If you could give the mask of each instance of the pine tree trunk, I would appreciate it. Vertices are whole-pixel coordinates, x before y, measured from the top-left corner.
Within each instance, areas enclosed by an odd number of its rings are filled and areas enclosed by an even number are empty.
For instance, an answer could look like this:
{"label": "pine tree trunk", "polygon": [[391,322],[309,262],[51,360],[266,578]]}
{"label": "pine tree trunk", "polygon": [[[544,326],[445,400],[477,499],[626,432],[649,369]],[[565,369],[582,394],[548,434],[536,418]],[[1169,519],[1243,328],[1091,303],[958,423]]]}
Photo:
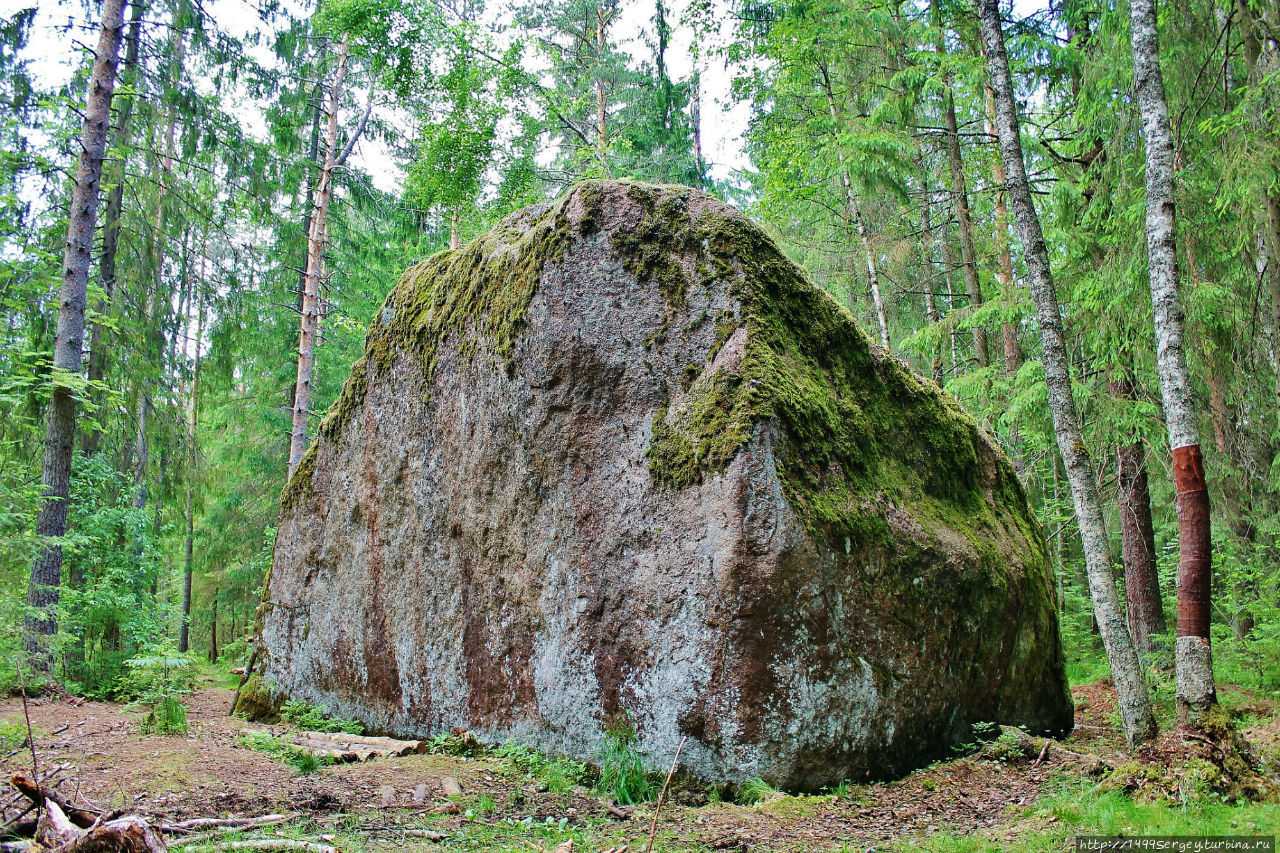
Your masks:
{"label": "pine tree trunk", "polygon": [[[116,147],[122,150],[118,165],[112,169],[114,182],[104,210],[102,248],[99,263],[100,282],[105,295],[94,308],[99,315],[106,316],[111,311],[117,280],[117,257],[123,209],[123,196],[128,156],[125,151],[130,139],[130,127],[135,97],[129,97],[120,108],[114,135]],[[94,322],[90,331],[90,356],[88,366],[88,378],[91,385],[90,392],[94,402],[95,416],[84,433],[81,445],[82,453],[87,456],[97,452],[101,443],[103,394],[91,386],[104,380],[107,367],[107,349],[103,341],[103,323]],[[134,78],[139,59],[141,26],[144,6],[138,2],[131,10],[122,77],[127,81]]]}
{"label": "pine tree trunk", "polygon": [[209,651],[209,659],[210,663],[217,663],[219,657],[217,628],[218,620],[217,604],[218,600],[218,591],[215,587],[211,600],[210,644]]}
{"label": "pine tree trunk", "polygon": [[325,137],[325,160],[317,186],[315,207],[308,239],[306,278],[303,294],[303,309],[301,318],[288,470],[291,477],[305,453],[307,442],[307,429],[316,341],[319,325],[319,291],[327,239],[327,216],[332,194],[332,180],[337,161],[338,112],[348,67],[348,46],[344,40],[338,44],[338,62],[329,91]]}
{"label": "pine tree trunk", "polygon": [[1135,87],[1145,145],[1147,210],[1146,225],[1149,274],[1157,355],[1157,366],[1173,462],[1179,527],[1178,614],[1176,659],[1179,718],[1192,722],[1217,702],[1211,665],[1210,618],[1212,558],[1210,504],[1183,345],[1184,319],[1179,297],[1175,236],[1174,159],[1169,120],[1159,62],[1155,0],[1132,0],[1130,28]]}
{"label": "pine tree trunk", "polygon": [[[1157,572],[1153,526],[1144,447],[1140,441],[1119,446],[1116,451],[1117,477],[1117,503],[1121,522],[1122,548],[1129,627],[1136,647],[1144,655],[1154,651],[1154,636],[1165,631],[1165,622]],[[1110,392],[1117,398],[1128,401],[1136,399],[1132,379],[1124,378],[1110,383]]]}
{"label": "pine tree trunk", "polygon": [[[967,195],[966,182],[958,132],[958,125],[949,76],[945,81],[944,105],[943,109],[946,145],[951,177],[952,189],[960,235],[961,255],[964,278],[971,308],[975,310],[981,307],[983,301],[978,272],[973,229]],[[986,367],[990,363],[986,330],[976,325],[972,331],[976,361],[979,367]],[[937,32],[936,52],[941,56],[946,56],[945,36],[943,29],[939,0],[930,0],[932,13]]]}
{"label": "pine tree trunk", "polygon": [[[958,266],[953,245],[949,238],[947,222],[938,228],[944,267],[944,277],[947,293],[947,315],[954,313],[956,302],[953,273]],[[959,369],[959,347],[956,327],[953,321],[950,326],[948,335],[949,339],[950,364],[951,374],[956,375]]]}
{"label": "pine tree trunk", "polygon": [[1040,325],[1044,367],[1055,436],[1067,473],[1084,549],[1089,584],[1095,615],[1111,667],[1126,739],[1131,746],[1149,740],[1156,734],[1156,724],[1139,660],[1121,610],[1111,572],[1111,559],[1090,459],[1082,435],[1073,397],[1060,313],[1047,250],[1033,202],[1022,153],[1012,84],[1000,21],[998,0],[977,0],[983,39],[986,47],[988,76],[995,94],[997,131],[1017,227],[1024,249],[1031,289]]}
{"label": "pine tree trunk", "polygon": [[[323,86],[318,82],[312,96],[312,116],[308,150],[304,210],[301,232],[309,243],[315,200],[315,184],[310,177],[319,153],[320,118],[322,113],[320,102]],[[304,312],[304,298],[307,282],[307,253],[304,249],[303,262],[299,271],[299,277],[296,295],[296,308],[300,318]],[[291,413],[295,404],[296,384],[290,383],[288,403]]]}
{"label": "pine tree trunk", "polygon": [[80,155],[69,207],[53,364],[55,372],[53,392],[47,416],[43,470],[44,499],[37,519],[36,533],[41,543],[32,567],[26,603],[32,609],[24,622],[25,644],[33,670],[50,673],[51,661],[47,642],[56,632],[62,557],[60,539],[65,533],[77,402],[70,377],[78,377],[82,369],[87,284],[100,198],[99,191],[124,24],[124,0],[104,0],[99,38],[90,79],[80,138]]}
{"label": "pine tree trunk", "polygon": [[[195,298],[198,302],[196,334],[194,341],[195,349],[190,398],[190,409],[187,440],[187,460],[185,500],[185,512],[186,530],[184,549],[183,592],[179,641],[179,652],[189,651],[189,634],[192,597],[194,529],[194,483],[199,459],[198,444],[199,385],[202,362],[202,344],[206,307],[205,300],[200,296],[197,282]],[[205,280],[205,261],[202,255],[200,282]]]}
{"label": "pine tree trunk", "polygon": [[[165,259],[167,198],[172,180],[177,116],[176,108],[169,107],[161,165],[160,185],[156,201],[156,209],[149,249],[153,278],[150,293],[143,301],[142,323],[146,340],[147,362],[162,376],[165,344],[164,324],[168,312],[161,309],[170,304],[163,291],[163,276]],[[156,378],[142,377],[136,418],[135,455],[134,508],[145,509],[148,498],[146,478],[149,459],[148,422],[151,409],[151,388]],[[174,53],[171,65],[170,84],[175,86],[183,68],[185,49],[185,37],[181,30],[174,29]]]}

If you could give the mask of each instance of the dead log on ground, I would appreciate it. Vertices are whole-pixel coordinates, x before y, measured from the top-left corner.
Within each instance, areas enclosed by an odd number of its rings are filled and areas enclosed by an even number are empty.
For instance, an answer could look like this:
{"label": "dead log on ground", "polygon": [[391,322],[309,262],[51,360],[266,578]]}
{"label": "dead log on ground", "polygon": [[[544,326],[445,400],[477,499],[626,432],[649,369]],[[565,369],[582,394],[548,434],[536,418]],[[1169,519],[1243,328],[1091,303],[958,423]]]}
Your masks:
{"label": "dead log on ground", "polygon": [[44,803],[44,811],[36,830],[35,842],[55,853],[164,853],[167,848],[161,836],[140,817],[128,816],[93,825],[87,829],[77,827],[52,798]]}
{"label": "dead log on ground", "polygon": [[38,806],[53,803],[57,805],[63,815],[69,819],[72,824],[83,829],[94,825],[101,817],[102,813],[97,810],[72,804],[52,789],[36,782],[24,773],[14,773],[10,780],[12,786]]}

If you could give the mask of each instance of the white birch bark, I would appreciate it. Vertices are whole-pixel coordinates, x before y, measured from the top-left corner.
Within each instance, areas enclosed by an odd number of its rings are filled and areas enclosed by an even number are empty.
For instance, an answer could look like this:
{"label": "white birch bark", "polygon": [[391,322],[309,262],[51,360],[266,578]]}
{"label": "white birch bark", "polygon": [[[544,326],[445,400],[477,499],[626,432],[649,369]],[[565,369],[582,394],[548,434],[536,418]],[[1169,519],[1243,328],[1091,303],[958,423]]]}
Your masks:
{"label": "white birch bark", "polygon": [[988,75],[995,95],[996,127],[1017,229],[1025,251],[1030,287],[1037,308],[1043,351],[1043,361],[1055,435],[1067,474],[1084,548],[1088,581],[1098,627],[1109,659],[1127,741],[1131,746],[1154,737],[1156,724],[1141,667],[1129,633],[1112,576],[1111,558],[1090,458],[1083,439],[1074,402],[1059,307],[1045,243],[1027,179],[1015,109],[1012,83],[1000,24],[998,0],[977,0],[982,36],[986,46]]}
{"label": "white birch bark", "polygon": [[1176,648],[1177,699],[1183,718],[1203,712],[1216,702],[1209,631],[1211,552],[1209,504],[1189,376],[1184,349],[1184,316],[1179,296],[1176,251],[1176,210],[1173,187],[1175,163],[1168,111],[1160,68],[1155,0],[1131,0],[1130,26],[1135,88],[1145,146],[1146,198],[1146,237],[1157,366],[1170,447],[1173,454],[1179,518],[1178,633]]}

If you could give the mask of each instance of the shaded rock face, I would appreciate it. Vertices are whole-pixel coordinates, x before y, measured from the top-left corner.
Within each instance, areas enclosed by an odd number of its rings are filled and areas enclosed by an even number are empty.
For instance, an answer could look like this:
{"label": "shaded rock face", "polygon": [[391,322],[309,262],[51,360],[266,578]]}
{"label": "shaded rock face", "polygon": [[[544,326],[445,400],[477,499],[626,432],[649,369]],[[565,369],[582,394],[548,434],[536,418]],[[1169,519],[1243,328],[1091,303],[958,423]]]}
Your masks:
{"label": "shaded rock face", "polygon": [[608,726],[629,721],[651,766],[665,767],[686,734],[682,765],[715,781],[761,778],[788,788],[811,789],[843,779],[893,776],[942,753],[981,720],[1063,731],[1072,721],[1045,548],[1008,460],[939,389],[871,346],[844,310],[814,288],[741,214],[691,189],[608,182],[581,184],[556,204],[519,212],[463,249],[435,256],[405,273],[370,330],[366,350],[286,493],[261,619],[260,672],[276,694],[303,698],[392,734],[422,736],[457,728],[592,760]]}

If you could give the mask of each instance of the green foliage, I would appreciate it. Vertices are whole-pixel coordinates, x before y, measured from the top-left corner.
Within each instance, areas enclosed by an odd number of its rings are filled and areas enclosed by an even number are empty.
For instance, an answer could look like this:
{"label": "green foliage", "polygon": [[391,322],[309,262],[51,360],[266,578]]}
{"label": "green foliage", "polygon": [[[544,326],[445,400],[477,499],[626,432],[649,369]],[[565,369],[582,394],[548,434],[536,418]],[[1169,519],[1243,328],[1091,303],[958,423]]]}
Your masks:
{"label": "green foliage", "polygon": [[145,718],[140,725],[139,730],[143,735],[158,735],[185,734],[188,729],[186,708],[176,696],[166,696],[151,706]]}
{"label": "green foliage", "polygon": [[292,768],[301,775],[307,775],[333,762],[326,756],[320,756],[287,742],[283,739],[264,732],[249,732],[238,738],[239,745],[269,755],[274,759]]}
{"label": "green foliage", "polygon": [[562,757],[549,757],[528,747],[510,741],[501,745],[494,751],[494,755],[507,761],[520,772],[536,780],[548,791],[555,794],[569,793],[574,787],[584,783],[588,777],[588,768],[585,763]]}
{"label": "green foliage", "polygon": [[757,777],[746,781],[737,786],[735,794],[735,802],[741,805],[751,806],[763,803],[779,795],[778,791],[762,779]]}
{"label": "green foliage", "polygon": [[11,752],[25,745],[27,741],[27,729],[25,721],[9,720],[0,720],[0,751]]}
{"label": "green foliage", "polygon": [[117,684],[115,691],[116,698],[137,703],[148,707],[148,713],[140,725],[141,734],[182,734],[187,732],[187,713],[180,697],[193,690],[197,668],[194,659],[169,647],[161,645],[147,648],[144,654],[125,661],[127,671]]}
{"label": "green foliage", "polygon": [[332,717],[321,707],[302,700],[288,699],[280,707],[280,717],[285,721],[303,730],[323,732],[341,732],[358,735],[364,732],[363,726],[359,721]]}
{"label": "green foliage", "polygon": [[646,769],[643,757],[638,751],[635,729],[629,718],[619,717],[611,722],[604,731],[604,740],[599,757],[600,775],[595,788],[601,793],[610,797],[619,804],[628,805],[649,801],[657,794],[656,785]]}

